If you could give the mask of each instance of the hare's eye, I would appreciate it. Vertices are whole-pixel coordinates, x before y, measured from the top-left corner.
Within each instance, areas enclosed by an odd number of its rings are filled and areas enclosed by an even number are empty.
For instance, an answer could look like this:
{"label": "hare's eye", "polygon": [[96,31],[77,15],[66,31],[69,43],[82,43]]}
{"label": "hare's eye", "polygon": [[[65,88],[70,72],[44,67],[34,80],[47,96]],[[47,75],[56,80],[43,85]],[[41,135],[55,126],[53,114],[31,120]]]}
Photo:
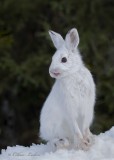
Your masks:
{"label": "hare's eye", "polygon": [[67,62],[67,58],[65,57],[64,56],[61,60],[62,63],[66,63]]}

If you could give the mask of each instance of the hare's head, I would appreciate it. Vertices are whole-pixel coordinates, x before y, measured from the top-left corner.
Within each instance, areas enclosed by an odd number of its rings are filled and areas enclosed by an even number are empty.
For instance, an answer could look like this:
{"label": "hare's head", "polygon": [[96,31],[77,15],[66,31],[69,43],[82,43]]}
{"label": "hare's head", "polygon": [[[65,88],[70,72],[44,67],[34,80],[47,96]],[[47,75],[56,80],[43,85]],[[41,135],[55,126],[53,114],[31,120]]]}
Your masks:
{"label": "hare's head", "polygon": [[60,78],[68,76],[73,73],[77,71],[80,67],[82,63],[81,56],[80,58],[79,52],[77,48],[79,43],[79,36],[77,30],[74,28],[67,33],[67,34],[64,40],[61,35],[53,31],[49,31],[50,36],[56,49],[57,49],[54,55],[53,55],[51,64],[49,70],[49,74],[50,72],[51,77],[56,78]]}

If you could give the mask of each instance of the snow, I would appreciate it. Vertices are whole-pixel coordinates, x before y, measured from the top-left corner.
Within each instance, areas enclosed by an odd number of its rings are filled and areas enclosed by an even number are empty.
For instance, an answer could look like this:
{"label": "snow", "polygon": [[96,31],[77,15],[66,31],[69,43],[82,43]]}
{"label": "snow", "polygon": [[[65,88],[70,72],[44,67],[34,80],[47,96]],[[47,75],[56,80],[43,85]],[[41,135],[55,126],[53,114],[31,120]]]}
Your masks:
{"label": "snow", "polygon": [[97,136],[95,136],[95,143],[88,151],[78,150],[77,151],[72,149],[70,150],[65,149],[61,149],[56,151],[54,151],[50,144],[45,145],[43,144],[38,145],[34,144],[33,144],[29,147],[19,146],[9,147],[8,146],[6,150],[3,149],[1,154],[0,156],[0,160],[39,160],[114,160],[114,128],[113,126],[110,130]]}

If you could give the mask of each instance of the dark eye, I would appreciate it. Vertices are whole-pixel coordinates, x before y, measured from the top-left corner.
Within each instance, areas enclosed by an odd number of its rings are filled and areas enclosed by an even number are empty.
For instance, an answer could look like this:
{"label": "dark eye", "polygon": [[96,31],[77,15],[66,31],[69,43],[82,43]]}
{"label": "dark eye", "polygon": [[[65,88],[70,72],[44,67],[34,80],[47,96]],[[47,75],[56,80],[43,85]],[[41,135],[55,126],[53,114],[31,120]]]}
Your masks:
{"label": "dark eye", "polygon": [[65,57],[64,56],[61,60],[62,63],[66,63],[67,62],[67,58]]}

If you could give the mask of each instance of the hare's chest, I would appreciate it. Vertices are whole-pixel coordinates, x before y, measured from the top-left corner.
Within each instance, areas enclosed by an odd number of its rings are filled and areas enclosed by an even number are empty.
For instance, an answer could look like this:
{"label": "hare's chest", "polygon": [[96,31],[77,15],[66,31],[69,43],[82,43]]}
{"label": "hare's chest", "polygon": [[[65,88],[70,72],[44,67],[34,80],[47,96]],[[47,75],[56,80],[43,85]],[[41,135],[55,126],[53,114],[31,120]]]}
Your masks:
{"label": "hare's chest", "polygon": [[86,98],[90,96],[88,96],[91,92],[91,88],[87,86],[89,86],[89,83],[88,85],[84,83],[86,82],[82,81],[71,81],[73,80],[69,81],[71,80],[64,82],[65,83],[57,82],[55,84],[56,94],[58,98],[58,101],[62,102],[62,105],[64,102],[66,106],[66,102],[67,104],[72,103],[73,105],[73,102],[76,106],[76,103],[80,103],[84,101],[84,99],[88,99]]}
{"label": "hare's chest", "polygon": [[62,94],[64,94],[68,99],[68,97],[72,99],[76,99],[74,100],[83,98],[88,94],[89,90],[84,83],[78,82],[73,82],[75,83],[71,82],[72,83],[64,85],[60,88],[62,88],[62,92],[61,90]]}
{"label": "hare's chest", "polygon": [[56,83],[55,85],[57,97],[58,101],[62,103],[62,105],[66,105],[64,106],[69,105],[70,105],[74,103],[78,102],[78,100],[80,97],[80,93],[82,92],[79,86],[77,85],[71,85],[68,83],[69,84],[58,83],[60,84]]}
{"label": "hare's chest", "polygon": [[67,108],[71,107],[75,108],[74,107],[80,110],[81,110],[81,106],[82,108],[84,104],[85,106],[88,100],[89,97],[90,99],[89,93],[90,95],[90,89],[88,87],[87,88],[85,84],[80,82],[81,83],[75,82],[71,82],[70,84],[64,85],[64,84],[59,87],[61,88],[58,88],[58,93],[59,99],[62,105],[62,106],[69,107]]}

